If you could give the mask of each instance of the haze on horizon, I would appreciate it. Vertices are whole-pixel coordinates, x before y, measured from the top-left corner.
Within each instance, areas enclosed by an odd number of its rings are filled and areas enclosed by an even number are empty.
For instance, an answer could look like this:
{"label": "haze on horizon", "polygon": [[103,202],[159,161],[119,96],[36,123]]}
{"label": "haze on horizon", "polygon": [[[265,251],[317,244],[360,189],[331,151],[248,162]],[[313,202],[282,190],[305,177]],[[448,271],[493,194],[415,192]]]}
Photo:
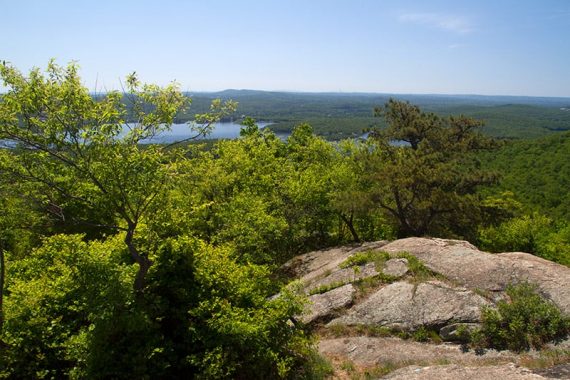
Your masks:
{"label": "haze on horizon", "polygon": [[86,87],[100,91],[120,89],[119,80],[135,70],[144,82],[163,84],[176,80],[184,91],[216,91],[231,88],[275,91],[403,93],[414,94],[468,94],[570,97],[570,2],[563,0],[452,1],[448,0],[418,1],[331,0],[201,1],[119,1],[21,0],[17,2],[2,0],[2,21],[0,25],[0,57],[26,72],[33,66],[44,68],[51,57],[61,64],[78,61]]}

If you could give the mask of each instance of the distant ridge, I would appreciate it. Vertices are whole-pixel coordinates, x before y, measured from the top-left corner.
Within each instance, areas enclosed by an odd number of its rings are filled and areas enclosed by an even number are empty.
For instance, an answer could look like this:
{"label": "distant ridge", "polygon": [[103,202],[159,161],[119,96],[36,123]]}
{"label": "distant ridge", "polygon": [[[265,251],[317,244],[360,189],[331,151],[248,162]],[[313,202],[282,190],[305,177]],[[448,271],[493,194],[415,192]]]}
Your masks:
{"label": "distant ridge", "polygon": [[405,94],[383,93],[355,92],[312,92],[274,91],[243,89],[228,89],[214,92],[190,91],[185,93],[192,96],[209,97],[233,98],[237,100],[244,97],[249,98],[261,97],[288,98],[306,98],[325,97],[341,99],[343,98],[369,100],[376,98],[380,100],[391,98],[403,99],[420,105],[425,104],[440,103],[444,101],[447,103],[494,106],[501,105],[530,105],[548,107],[566,107],[570,108],[570,97],[550,97],[528,96],[496,95],[460,94]]}

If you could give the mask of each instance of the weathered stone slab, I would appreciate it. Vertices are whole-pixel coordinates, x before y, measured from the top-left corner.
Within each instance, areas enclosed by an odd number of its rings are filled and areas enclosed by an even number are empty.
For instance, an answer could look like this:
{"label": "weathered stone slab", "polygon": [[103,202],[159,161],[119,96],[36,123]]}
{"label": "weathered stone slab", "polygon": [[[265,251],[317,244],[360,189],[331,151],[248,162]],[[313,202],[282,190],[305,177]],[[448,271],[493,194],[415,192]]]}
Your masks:
{"label": "weathered stone slab", "polygon": [[350,309],[347,314],[331,321],[330,325],[340,324],[347,325],[377,325],[406,330],[412,330],[422,326],[442,326],[452,322],[479,322],[481,305],[491,305],[486,299],[464,288],[454,288],[440,281],[432,281],[416,285],[401,281],[386,286],[380,289],[366,300]]}
{"label": "weathered stone slab", "polygon": [[472,350],[464,353],[458,345],[446,343],[437,345],[428,343],[422,343],[409,340],[404,340],[394,337],[375,337],[359,336],[357,337],[350,337],[327,339],[320,340],[318,348],[320,353],[332,358],[342,358],[350,361],[360,366],[370,367],[387,363],[391,363],[397,366],[413,364],[413,363],[440,364],[442,360],[451,363],[466,365],[478,365],[492,363],[505,363],[517,361],[517,354],[507,351],[488,350],[481,354],[477,354]]}
{"label": "weathered stone slab", "polygon": [[408,271],[408,260],[404,258],[393,258],[395,259],[390,259],[385,262],[383,270],[382,269],[383,274],[395,277],[401,277],[405,275]]}
{"label": "weathered stone slab", "polygon": [[336,284],[344,284],[351,283],[358,280],[375,276],[379,274],[376,270],[374,263],[368,263],[364,265],[356,268],[352,267],[341,269],[334,271],[322,279],[318,279],[311,283],[305,287],[306,292],[309,293],[315,289]]}
{"label": "weathered stone slab", "polygon": [[527,281],[537,285],[541,293],[553,301],[565,313],[570,315],[570,268],[526,253],[516,252],[512,253],[492,254],[480,251],[468,242],[456,240],[417,238],[408,238],[395,241],[382,247],[383,251],[394,253],[405,251],[415,256],[430,269],[468,287],[491,291],[503,291],[509,284]]}
{"label": "weathered stone slab", "polygon": [[547,379],[544,377],[533,373],[528,369],[511,363],[502,365],[473,367],[466,367],[458,365],[439,365],[426,367],[412,366],[400,369],[382,378],[384,379],[397,380],[497,380],[501,379],[518,380],[532,380]]}
{"label": "weathered stone slab", "polygon": [[338,266],[349,257],[356,253],[369,250],[378,250],[384,245],[390,243],[387,241],[377,241],[354,246],[349,246],[341,247],[325,250],[311,252],[297,256],[283,265],[281,269],[285,272],[300,279],[305,284],[310,284],[320,278],[324,277],[333,272],[339,270]]}
{"label": "weathered stone slab", "polygon": [[351,283],[334,289],[322,294],[316,294],[309,297],[310,302],[305,313],[301,316],[301,320],[306,323],[310,323],[317,320],[328,316],[336,310],[349,306],[353,302],[356,290],[354,288]]}

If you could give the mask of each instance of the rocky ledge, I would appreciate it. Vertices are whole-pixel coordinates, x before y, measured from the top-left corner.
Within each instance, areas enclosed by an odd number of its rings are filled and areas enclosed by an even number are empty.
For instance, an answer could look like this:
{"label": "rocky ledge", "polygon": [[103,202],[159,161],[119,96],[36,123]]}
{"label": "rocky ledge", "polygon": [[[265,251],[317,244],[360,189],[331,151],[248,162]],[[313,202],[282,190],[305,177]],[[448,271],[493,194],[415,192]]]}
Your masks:
{"label": "rocky ledge", "polygon": [[[483,354],[467,353],[460,344],[461,337],[459,332],[476,328],[481,320],[480,307],[494,307],[497,301],[505,298],[507,285],[525,282],[535,284],[541,295],[556,304],[564,314],[570,315],[570,268],[521,252],[494,254],[483,252],[466,241],[423,238],[408,238],[391,242],[385,241],[312,252],[296,257],[284,265],[283,270],[301,281],[310,301],[300,320],[315,326],[322,335],[319,346],[320,352],[337,362],[347,361],[363,368],[377,367],[388,364],[398,369],[385,376],[390,379],[484,379],[507,378],[512,379],[567,378],[564,364],[555,371],[547,368],[532,371],[522,366],[532,358],[540,358],[540,353],[517,354],[490,350]],[[413,342],[393,336],[380,336],[388,331],[412,334],[422,329],[436,333],[441,344]],[[570,345],[568,341],[552,349],[570,358]]]}

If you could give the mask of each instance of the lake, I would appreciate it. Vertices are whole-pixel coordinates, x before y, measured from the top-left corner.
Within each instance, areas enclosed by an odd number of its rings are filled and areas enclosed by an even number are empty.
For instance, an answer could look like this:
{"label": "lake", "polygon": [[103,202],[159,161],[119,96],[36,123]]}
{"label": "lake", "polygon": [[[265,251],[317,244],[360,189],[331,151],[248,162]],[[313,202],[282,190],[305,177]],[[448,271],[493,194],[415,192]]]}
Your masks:
{"label": "lake", "polygon": [[[170,131],[166,131],[158,135],[151,139],[142,140],[143,143],[170,143],[186,139],[196,135],[196,133],[192,132],[189,125],[185,123],[179,124],[172,124]],[[206,136],[202,136],[196,140],[215,139],[237,139],[240,135],[240,130],[242,127],[240,124],[232,122],[220,122],[214,124],[214,128],[210,134]],[[409,146],[409,143],[399,140],[393,140],[389,143],[394,146]],[[286,140],[290,136],[290,132],[279,132],[274,134],[282,140]],[[271,122],[258,122],[257,125],[261,129],[272,124]],[[364,140],[368,138],[368,133],[364,133],[359,137],[354,138],[357,140]]]}
{"label": "lake", "polygon": [[[189,125],[185,123],[181,124],[172,124],[171,130],[163,132],[151,139],[147,139],[142,142],[146,143],[170,143],[186,139],[187,139],[197,134],[191,130]],[[239,137],[241,125],[233,122],[220,122],[214,124],[214,128],[210,134],[206,136],[202,136],[198,139],[202,140],[205,139],[234,139]],[[256,124],[261,128],[273,124],[268,122],[260,122]]]}

